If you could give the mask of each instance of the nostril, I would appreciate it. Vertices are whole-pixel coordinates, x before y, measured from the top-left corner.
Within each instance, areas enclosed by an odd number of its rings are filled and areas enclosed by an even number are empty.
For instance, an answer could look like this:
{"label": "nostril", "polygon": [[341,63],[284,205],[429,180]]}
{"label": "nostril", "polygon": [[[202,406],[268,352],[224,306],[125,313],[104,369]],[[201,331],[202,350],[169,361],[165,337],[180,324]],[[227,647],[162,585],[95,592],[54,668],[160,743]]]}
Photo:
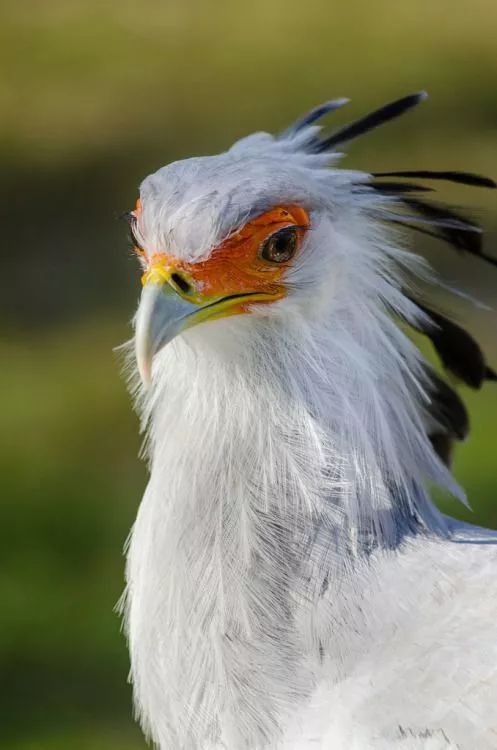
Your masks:
{"label": "nostril", "polygon": [[191,285],[181,275],[177,273],[173,273],[170,278],[173,284],[182,292],[186,294],[191,293],[192,289]]}

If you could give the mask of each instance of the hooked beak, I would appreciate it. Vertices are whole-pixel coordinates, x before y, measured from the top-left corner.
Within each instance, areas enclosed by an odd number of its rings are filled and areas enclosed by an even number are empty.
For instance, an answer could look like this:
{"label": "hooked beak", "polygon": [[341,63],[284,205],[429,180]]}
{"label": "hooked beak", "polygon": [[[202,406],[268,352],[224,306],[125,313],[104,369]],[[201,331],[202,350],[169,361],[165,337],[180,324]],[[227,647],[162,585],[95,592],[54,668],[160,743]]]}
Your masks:
{"label": "hooked beak", "polygon": [[138,368],[143,384],[147,387],[151,381],[151,371],[153,356],[178,334],[187,327],[187,319],[200,309],[197,305],[184,299],[167,283],[147,282],[143,289],[135,323],[135,349]]}
{"label": "hooked beak", "polygon": [[144,274],[142,295],[135,321],[135,351],[139,373],[144,386],[150,386],[153,356],[181,332],[201,322],[246,312],[248,303],[268,300],[268,295],[261,293],[234,294],[223,297],[203,297],[197,293],[189,294],[190,300],[171,282],[175,270],[156,265]]}

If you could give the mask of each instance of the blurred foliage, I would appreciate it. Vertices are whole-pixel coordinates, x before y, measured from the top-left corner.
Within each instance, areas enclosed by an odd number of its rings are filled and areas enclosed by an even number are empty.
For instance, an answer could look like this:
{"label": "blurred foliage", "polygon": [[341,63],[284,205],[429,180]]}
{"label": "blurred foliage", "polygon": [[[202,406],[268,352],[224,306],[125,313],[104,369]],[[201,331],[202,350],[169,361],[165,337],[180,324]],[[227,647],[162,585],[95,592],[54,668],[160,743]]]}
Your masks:
{"label": "blurred foliage", "polygon": [[[249,3],[197,0],[120,0],[25,0],[0,7],[0,108],[1,199],[8,215],[2,226],[1,323],[2,501],[0,656],[0,747],[18,750],[137,750],[145,745],[131,718],[126,647],[113,608],[122,591],[123,563],[121,552],[146,480],[145,468],[138,462],[139,436],[112,347],[126,339],[138,292],[138,274],[116,217],[134,202],[141,177],[169,160],[225,148],[236,138],[256,129],[276,130],[317,102],[343,94],[354,100],[336,119],[342,122],[392,97],[425,87],[433,97],[416,112],[354,145],[348,164],[368,169],[414,167],[470,169],[497,176],[496,124],[497,120],[495,33],[497,10],[494,0],[419,0],[415,3],[313,0],[254,0]],[[468,394],[474,428],[470,442],[457,452],[456,473],[468,491],[474,515],[444,498],[444,509],[497,528],[495,449],[497,400],[490,385],[481,394]],[[490,305],[496,301],[496,272],[438,249],[425,248],[444,273]],[[497,233],[495,194],[453,187],[443,190],[443,198],[474,207],[490,230],[490,249]],[[483,341],[494,367],[497,362],[495,313],[471,311],[471,329]]]}

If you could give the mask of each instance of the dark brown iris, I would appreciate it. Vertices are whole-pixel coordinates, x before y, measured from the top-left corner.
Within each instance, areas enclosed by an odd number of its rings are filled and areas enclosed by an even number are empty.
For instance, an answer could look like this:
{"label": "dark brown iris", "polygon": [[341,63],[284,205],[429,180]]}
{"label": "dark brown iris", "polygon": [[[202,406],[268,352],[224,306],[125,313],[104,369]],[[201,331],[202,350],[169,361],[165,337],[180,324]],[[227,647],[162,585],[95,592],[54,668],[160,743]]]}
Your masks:
{"label": "dark brown iris", "polygon": [[298,246],[298,237],[296,227],[285,227],[276,232],[266,239],[262,245],[260,253],[260,257],[265,260],[274,263],[281,263],[288,262],[294,255]]}

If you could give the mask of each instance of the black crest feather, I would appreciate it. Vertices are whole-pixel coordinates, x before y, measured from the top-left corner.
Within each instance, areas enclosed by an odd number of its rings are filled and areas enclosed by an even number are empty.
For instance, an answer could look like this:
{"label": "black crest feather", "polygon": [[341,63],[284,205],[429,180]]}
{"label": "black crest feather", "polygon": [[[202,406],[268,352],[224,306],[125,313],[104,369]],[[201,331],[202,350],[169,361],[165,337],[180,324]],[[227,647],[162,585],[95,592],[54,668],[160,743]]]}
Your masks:
{"label": "black crest feather", "polygon": [[319,153],[329,150],[339,145],[350,141],[401,115],[424,100],[427,95],[424,91],[401,98],[389,103],[367,115],[342,128],[327,138],[315,144],[314,150]]}
{"label": "black crest feather", "polygon": [[374,182],[366,183],[367,186],[387,195],[403,195],[407,193],[424,192],[433,192],[433,188],[415,183],[392,181],[384,181],[380,182]]}
{"label": "black crest feather", "polygon": [[311,125],[326,115],[340,108],[349,102],[349,99],[345,98],[339,98],[322,103],[322,104],[317,106],[296,121],[284,132],[284,136],[288,136],[292,134],[300,132],[303,129]]}
{"label": "black crest feather", "polygon": [[435,423],[429,434],[429,438],[435,451],[443,462],[449,467],[451,466],[454,442],[463,440],[468,436],[470,429],[470,424],[468,412],[462,400],[455,390],[449,386],[446,382],[431,372],[432,385],[431,394],[431,401],[429,412]]}
{"label": "black crest feather", "polygon": [[375,178],[393,177],[435,180],[442,180],[471,186],[475,186],[489,188],[497,188],[497,184],[493,179],[473,173],[461,171],[442,171],[420,170],[401,170],[403,171],[383,172],[372,173]]}
{"label": "black crest feather", "polygon": [[445,368],[471,387],[476,389],[480,388],[484,381],[494,379],[495,373],[487,366],[484,355],[479,345],[470,334],[461,327],[440,313],[415,300],[416,305],[427,315],[433,325],[420,325],[418,329],[430,338]]}
{"label": "black crest feather", "polygon": [[497,374],[493,369],[488,366],[487,365],[485,375],[485,379],[489,381],[497,381]]}
{"label": "black crest feather", "polygon": [[442,240],[448,243],[457,250],[470,253],[497,267],[497,259],[483,253],[482,231],[479,225],[471,219],[460,212],[437,203],[431,203],[418,198],[408,196],[402,199],[402,203],[420,215],[428,223],[434,228],[430,230],[407,223],[415,217],[405,217],[405,222],[400,216],[398,220],[415,230]]}
{"label": "black crest feather", "polygon": [[433,386],[432,394],[433,411],[432,409],[433,416],[436,420],[444,429],[447,435],[454,439],[461,441],[465,439],[468,435],[470,430],[470,424],[468,412],[461,398],[455,390],[442,379],[433,373],[431,375]]}
{"label": "black crest feather", "polygon": [[435,452],[446,466],[450,468],[452,464],[454,439],[446,433],[440,432],[436,432],[429,435],[430,441]]}

